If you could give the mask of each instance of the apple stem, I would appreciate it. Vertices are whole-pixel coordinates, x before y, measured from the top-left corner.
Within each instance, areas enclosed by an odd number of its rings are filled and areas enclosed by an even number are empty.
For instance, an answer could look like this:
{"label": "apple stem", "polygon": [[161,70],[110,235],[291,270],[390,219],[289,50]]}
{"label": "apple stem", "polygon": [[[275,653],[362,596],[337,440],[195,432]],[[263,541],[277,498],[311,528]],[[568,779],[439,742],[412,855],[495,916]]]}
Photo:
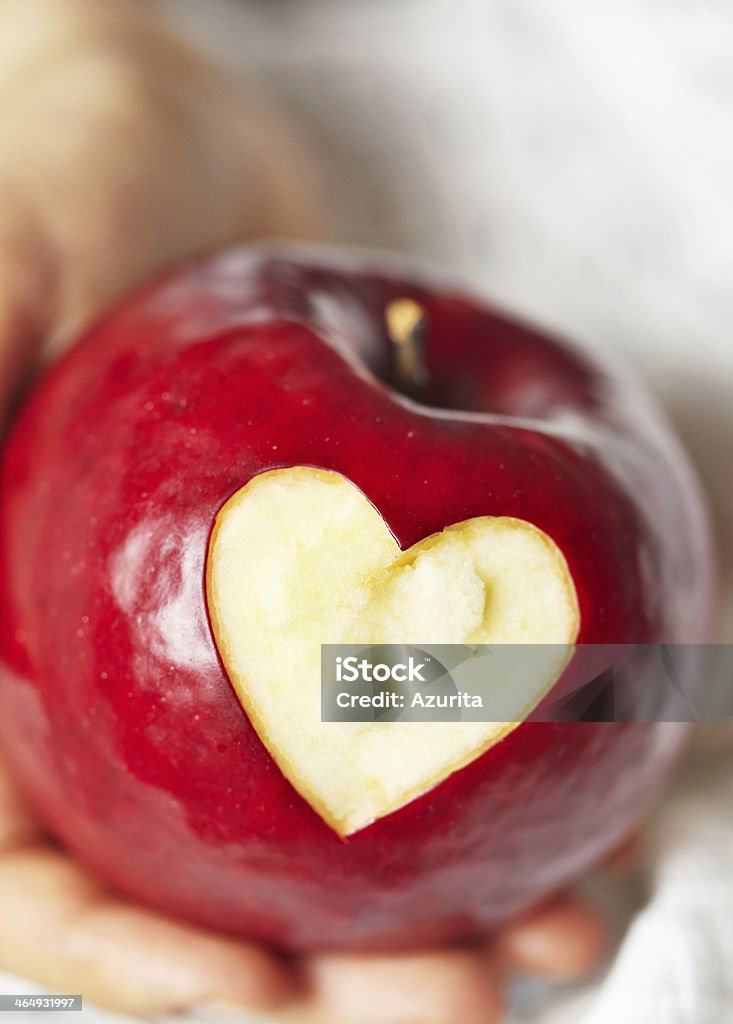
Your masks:
{"label": "apple stem", "polygon": [[428,382],[428,374],[424,359],[425,338],[428,322],[426,310],[412,298],[402,297],[389,302],[385,310],[385,321],[387,333],[394,346],[396,371],[399,383],[408,394],[421,391]]}

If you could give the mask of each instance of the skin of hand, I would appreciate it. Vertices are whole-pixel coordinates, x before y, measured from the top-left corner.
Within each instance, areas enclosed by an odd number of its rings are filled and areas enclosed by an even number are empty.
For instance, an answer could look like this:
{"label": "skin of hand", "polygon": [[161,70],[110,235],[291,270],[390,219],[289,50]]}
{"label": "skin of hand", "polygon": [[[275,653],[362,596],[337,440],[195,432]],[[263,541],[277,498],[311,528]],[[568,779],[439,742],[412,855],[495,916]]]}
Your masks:
{"label": "skin of hand", "polygon": [[[132,285],[176,259],[238,240],[267,236],[324,237],[321,205],[307,155],[277,112],[250,98],[153,18],[145,5],[116,0],[0,0],[0,413],[25,374],[60,350],[91,318]],[[286,1024],[448,1024],[495,1024],[503,1017],[501,975],[516,970],[565,979],[591,971],[603,954],[606,935],[596,912],[571,898],[561,898],[513,924],[484,945],[387,956],[321,955],[290,962],[258,947],[163,918],[106,890],[41,833],[6,771],[0,764],[0,969],[37,980],[55,991],[82,992],[89,1002],[140,1017],[211,1004],[268,1012]]]}

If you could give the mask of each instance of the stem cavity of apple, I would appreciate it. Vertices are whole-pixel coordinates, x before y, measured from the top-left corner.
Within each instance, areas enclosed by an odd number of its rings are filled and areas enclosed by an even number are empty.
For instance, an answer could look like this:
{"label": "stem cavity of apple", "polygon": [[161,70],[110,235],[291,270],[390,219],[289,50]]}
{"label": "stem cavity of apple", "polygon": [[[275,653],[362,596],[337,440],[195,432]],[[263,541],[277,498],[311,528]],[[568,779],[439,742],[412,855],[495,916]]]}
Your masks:
{"label": "stem cavity of apple", "polygon": [[428,382],[428,374],[425,362],[425,338],[428,327],[428,317],[424,307],[411,298],[403,297],[390,301],[385,309],[385,323],[388,336],[393,344],[396,374],[399,385],[407,394],[414,395],[424,389]]}

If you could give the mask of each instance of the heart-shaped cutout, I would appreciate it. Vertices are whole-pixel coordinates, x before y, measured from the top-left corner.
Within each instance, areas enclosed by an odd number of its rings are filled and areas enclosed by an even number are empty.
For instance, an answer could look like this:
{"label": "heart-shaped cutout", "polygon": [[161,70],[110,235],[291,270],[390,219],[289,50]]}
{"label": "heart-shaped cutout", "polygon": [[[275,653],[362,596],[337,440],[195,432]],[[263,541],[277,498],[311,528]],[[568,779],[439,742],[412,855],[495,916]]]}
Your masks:
{"label": "heart-shaped cutout", "polygon": [[[355,485],[338,473],[302,466],[265,472],[249,481],[220,509],[210,541],[207,562],[207,599],[215,641],[235,691],[261,739],[290,782],[334,830],[346,836],[402,806],[482,754],[524,720],[548,692],[564,668],[580,626],[577,595],[565,558],[549,536],[528,522],[508,517],[479,517],[455,524],[402,552],[379,512]],[[321,644],[550,644],[543,667],[520,685],[514,681],[497,702],[507,720],[499,722],[321,722]]]}

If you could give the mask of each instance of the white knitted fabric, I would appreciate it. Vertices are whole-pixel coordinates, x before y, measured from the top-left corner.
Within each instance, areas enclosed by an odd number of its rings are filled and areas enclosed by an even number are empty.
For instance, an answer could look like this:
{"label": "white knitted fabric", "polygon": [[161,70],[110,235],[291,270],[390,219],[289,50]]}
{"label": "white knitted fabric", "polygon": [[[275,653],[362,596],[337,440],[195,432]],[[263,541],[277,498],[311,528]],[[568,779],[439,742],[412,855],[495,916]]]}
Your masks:
{"label": "white knitted fabric", "polygon": [[[159,0],[194,37],[233,66],[263,75],[310,136],[322,163],[340,239],[411,252],[463,273],[500,302],[555,329],[632,358],[669,411],[701,471],[714,505],[729,595],[733,578],[733,135],[733,10],[720,0],[328,0]],[[636,907],[608,974],[580,992],[524,990],[513,1017],[517,1024],[721,1024],[733,1020],[733,730],[719,727],[701,741],[652,825],[652,849],[641,903],[630,888],[612,896]],[[0,991],[28,991],[27,983],[0,979]],[[733,615],[728,616],[726,639],[733,642]],[[88,1010],[84,1020],[114,1020]]]}

